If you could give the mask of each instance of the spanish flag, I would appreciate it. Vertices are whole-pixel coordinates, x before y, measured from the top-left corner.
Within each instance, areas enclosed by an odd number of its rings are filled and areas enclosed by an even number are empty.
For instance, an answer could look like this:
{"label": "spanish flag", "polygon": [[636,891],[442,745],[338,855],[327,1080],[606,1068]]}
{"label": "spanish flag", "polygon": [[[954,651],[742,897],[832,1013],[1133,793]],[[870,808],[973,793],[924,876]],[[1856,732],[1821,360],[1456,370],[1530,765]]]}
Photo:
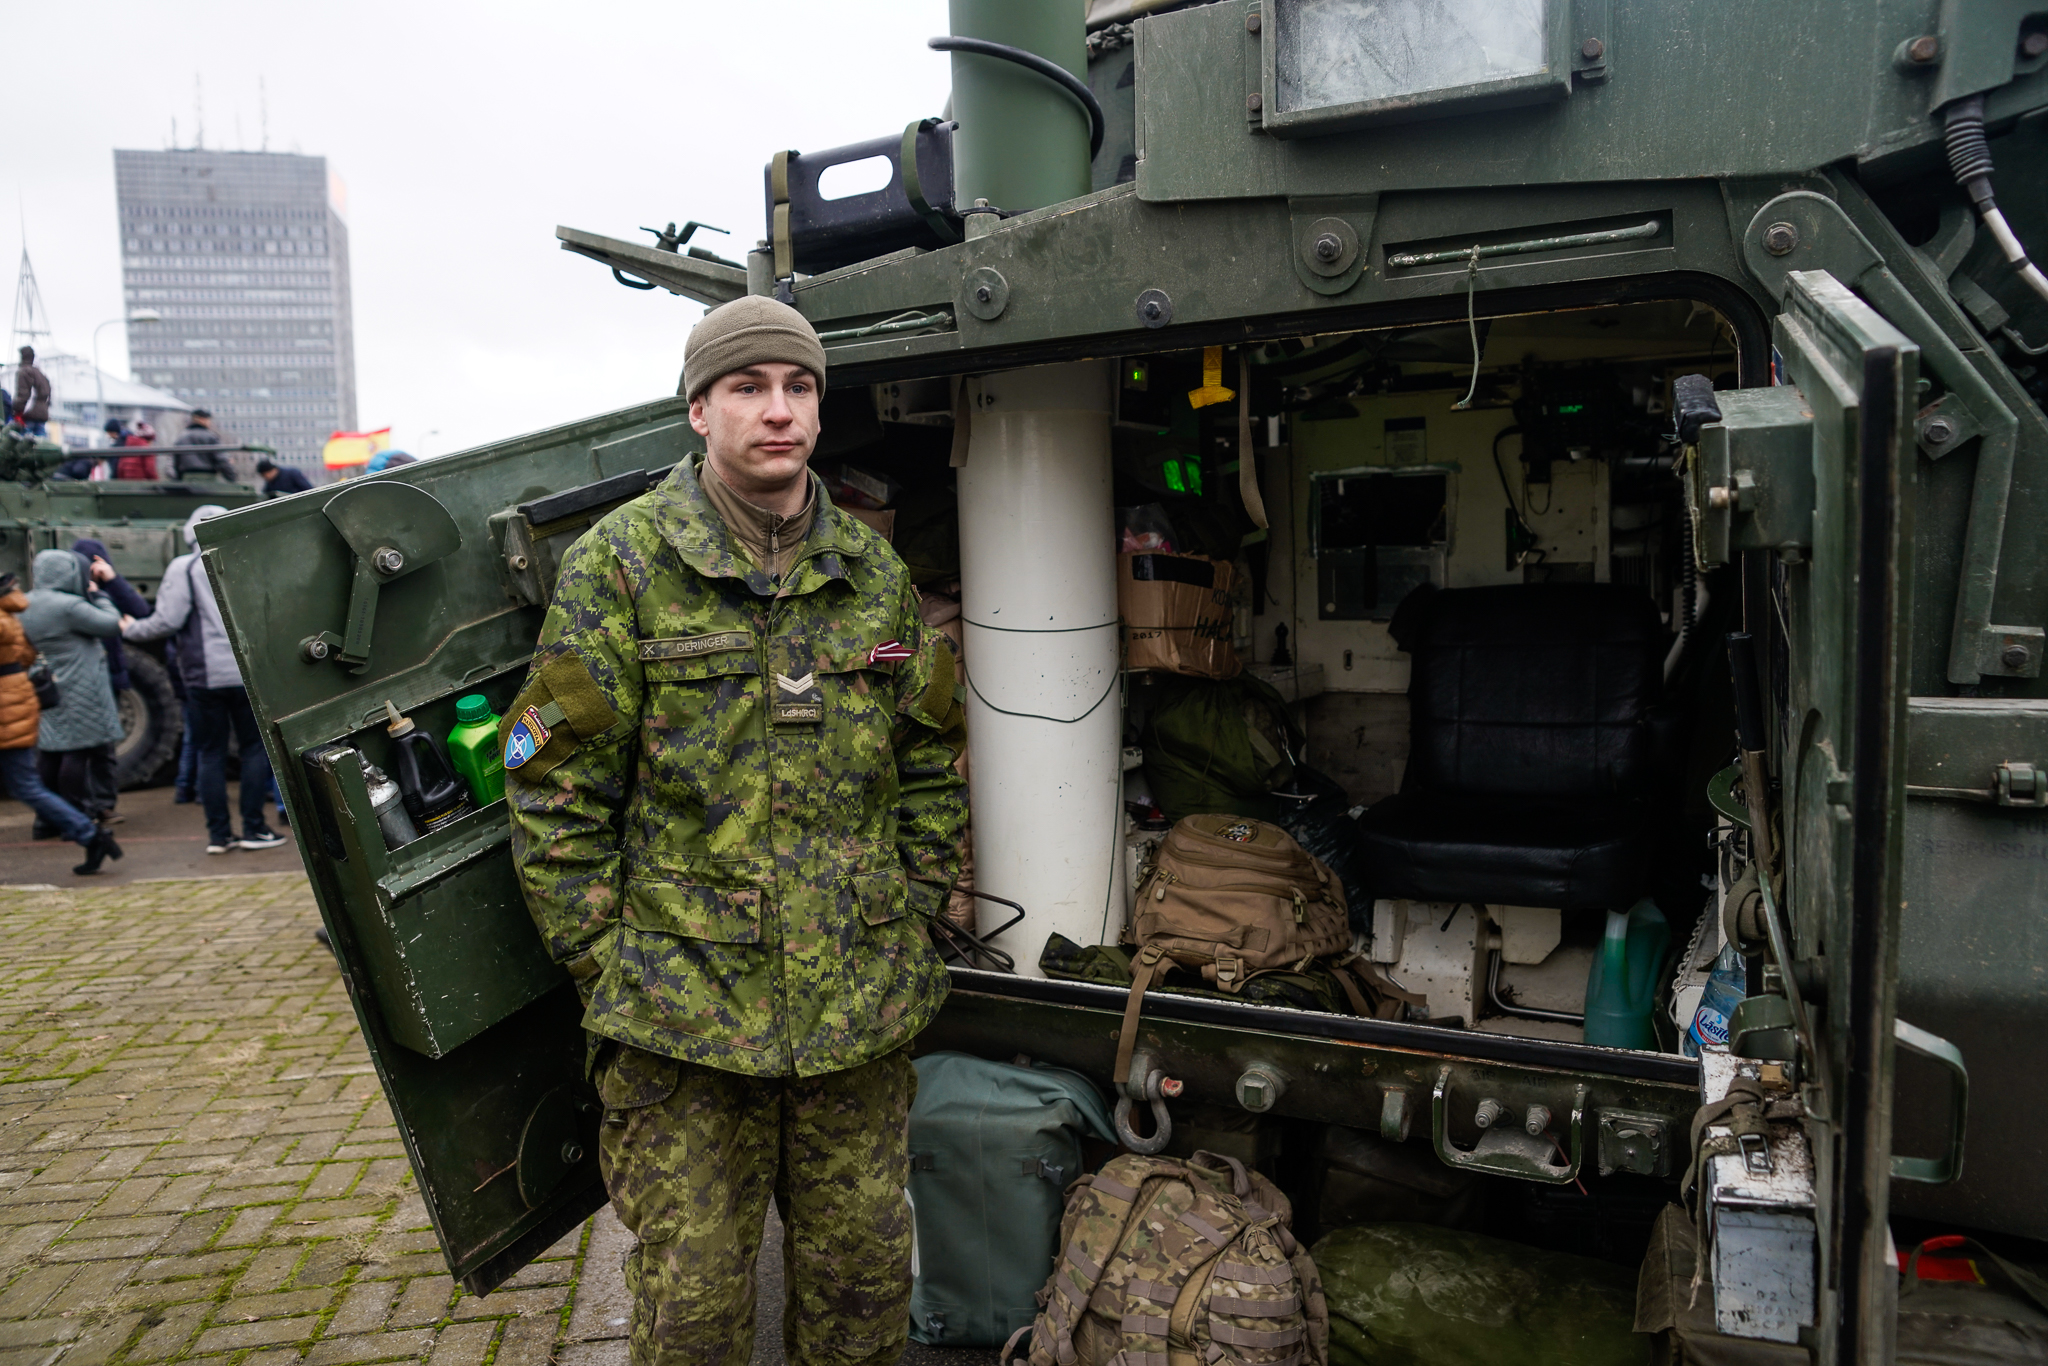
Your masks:
{"label": "spanish flag", "polygon": [[332,469],[366,466],[376,453],[391,447],[390,427],[368,432],[333,432],[323,448],[323,461],[326,468]]}

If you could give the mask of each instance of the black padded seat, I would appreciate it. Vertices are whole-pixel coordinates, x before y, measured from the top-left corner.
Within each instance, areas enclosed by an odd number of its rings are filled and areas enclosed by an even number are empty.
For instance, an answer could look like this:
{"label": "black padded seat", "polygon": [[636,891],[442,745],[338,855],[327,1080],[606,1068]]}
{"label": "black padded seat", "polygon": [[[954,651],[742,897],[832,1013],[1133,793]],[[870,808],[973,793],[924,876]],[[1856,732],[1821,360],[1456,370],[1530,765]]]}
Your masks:
{"label": "black padded seat", "polygon": [[1618,585],[1560,584],[1417,591],[1400,609],[1390,629],[1413,660],[1410,688],[1410,753],[1401,791],[1370,808],[1359,820],[1365,877],[1377,897],[1586,909],[1625,907],[1649,890],[1654,796],[1671,726],[1660,710],[1664,634],[1652,603],[1640,590]]}
{"label": "black padded seat", "polygon": [[1632,905],[1649,881],[1647,807],[1606,798],[1535,804],[1523,799],[1472,799],[1401,793],[1375,804],[1361,819],[1360,855],[1370,870],[1369,883],[1375,896],[1437,902],[1466,902],[1580,909]]}

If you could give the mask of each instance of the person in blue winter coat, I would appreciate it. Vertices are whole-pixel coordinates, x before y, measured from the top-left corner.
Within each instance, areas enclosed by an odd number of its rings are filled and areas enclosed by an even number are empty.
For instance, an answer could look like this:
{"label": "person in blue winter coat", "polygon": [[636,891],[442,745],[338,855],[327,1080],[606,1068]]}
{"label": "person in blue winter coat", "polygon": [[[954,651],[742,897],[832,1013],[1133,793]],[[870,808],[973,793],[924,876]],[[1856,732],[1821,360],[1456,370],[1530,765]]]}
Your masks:
{"label": "person in blue winter coat", "polygon": [[[144,641],[176,636],[178,665],[196,718],[197,786],[208,825],[208,854],[283,847],[286,842],[266,825],[264,804],[270,788],[270,766],[209,579],[197,553],[196,526],[207,518],[225,514],[226,508],[209,504],[196,508],[183,529],[189,552],[170,561],[159,589],[153,616],[127,622],[122,631],[127,641]],[[239,740],[241,836],[236,836],[228,805],[224,766],[230,733]]]}

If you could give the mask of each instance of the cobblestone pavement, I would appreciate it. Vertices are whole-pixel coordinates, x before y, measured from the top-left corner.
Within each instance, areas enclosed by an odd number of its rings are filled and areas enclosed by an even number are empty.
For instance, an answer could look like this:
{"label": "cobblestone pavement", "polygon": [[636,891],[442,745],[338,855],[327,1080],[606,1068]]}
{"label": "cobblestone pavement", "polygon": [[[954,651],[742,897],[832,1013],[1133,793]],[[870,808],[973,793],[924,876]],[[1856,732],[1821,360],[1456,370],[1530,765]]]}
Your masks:
{"label": "cobblestone pavement", "polygon": [[[606,1211],[482,1300],[459,1290],[447,1272],[332,961],[310,934],[318,920],[303,873],[0,891],[0,1366],[121,1366],[192,1361],[261,1366],[417,1361],[439,1366],[623,1366],[626,1305],[618,1267],[629,1237]],[[779,1363],[779,1232],[764,1240],[757,1364]],[[913,1349],[906,1362],[983,1362],[994,1355]]]}

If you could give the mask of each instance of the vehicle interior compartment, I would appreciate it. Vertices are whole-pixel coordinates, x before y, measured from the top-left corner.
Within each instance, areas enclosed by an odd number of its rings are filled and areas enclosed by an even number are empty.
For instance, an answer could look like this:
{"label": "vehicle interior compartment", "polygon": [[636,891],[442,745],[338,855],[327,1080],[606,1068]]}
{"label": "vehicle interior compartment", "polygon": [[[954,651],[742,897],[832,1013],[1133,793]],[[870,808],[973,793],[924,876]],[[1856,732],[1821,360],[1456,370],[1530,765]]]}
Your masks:
{"label": "vehicle interior compartment", "polygon": [[[1714,884],[1717,817],[1702,794],[1732,753],[1732,706],[1722,635],[1739,627],[1738,592],[1694,568],[1669,405],[1675,376],[1705,373],[1722,389],[1740,383],[1735,328],[1705,303],[1673,299],[1391,330],[1342,333],[1120,358],[1112,436],[1121,574],[1228,584],[1229,608],[1208,661],[1183,668],[1127,647],[1124,732],[1126,873],[1133,888],[1172,822],[1203,810],[1276,822],[1343,878],[1357,950],[1409,998],[1401,1018],[1495,1033],[1579,1043],[1589,986],[1611,919],[1626,929],[1630,1006],[1643,1026],[1626,1046],[1675,1052],[1721,944]],[[950,433],[954,381],[937,377],[828,393],[817,467],[835,499],[892,536],[926,594],[927,614],[960,643]],[[1270,760],[1248,783],[1187,729],[1190,692],[1224,698],[1202,716],[1230,715]],[[1258,528],[1238,489],[1245,437],[1271,528]],[[1163,989],[1206,987],[1190,973],[1168,976]],[[973,903],[957,897],[955,919],[973,924]]]}
{"label": "vehicle interior compartment", "polygon": [[[1716,843],[1734,837],[1703,794],[1732,751],[1732,700],[1721,636],[1742,623],[1730,572],[1695,569],[1670,414],[1672,379],[1686,373],[1738,385],[1736,329],[1710,306],[1681,298],[1120,358],[1111,441],[1120,574],[1202,579],[1220,603],[1201,663],[1178,664],[1125,647],[1122,924],[1093,946],[1056,938],[1036,966],[1047,977],[1114,983],[1128,964],[1132,899],[1164,835],[1180,817],[1213,811],[1278,824],[1342,881],[1357,959],[1400,1002],[1393,1019],[1531,1039],[1677,1053],[1722,942]],[[296,721],[325,849],[353,886],[365,951],[403,978],[459,900],[515,927],[524,919],[495,802],[426,828],[402,847],[379,835],[371,785],[394,760],[386,700],[362,710]],[[890,538],[921,590],[925,618],[964,652],[951,376],[831,389],[813,464],[835,504]],[[505,597],[544,604],[566,545],[607,511],[648,488],[697,445],[677,422],[597,450],[590,484],[539,488],[491,520]],[[466,994],[417,990],[385,1001],[394,1035],[431,1058],[546,992],[555,977],[540,948],[513,936]],[[398,688],[392,706],[437,736],[453,725],[458,697],[481,694],[496,720],[521,677],[510,668],[427,689]],[[946,920],[986,941],[1007,929],[1018,908],[968,876]],[[1263,990],[1220,992],[1191,973],[1168,973],[1158,990],[1336,1010],[1341,999]],[[1588,985],[1601,983],[1631,1031],[1587,1033]],[[1270,527],[1257,527],[1239,489],[1246,437]],[[965,968],[998,961],[942,926],[941,951]],[[1242,381],[1245,393],[1212,388],[1219,373]],[[1254,756],[1250,767],[1222,758],[1233,744]]]}

